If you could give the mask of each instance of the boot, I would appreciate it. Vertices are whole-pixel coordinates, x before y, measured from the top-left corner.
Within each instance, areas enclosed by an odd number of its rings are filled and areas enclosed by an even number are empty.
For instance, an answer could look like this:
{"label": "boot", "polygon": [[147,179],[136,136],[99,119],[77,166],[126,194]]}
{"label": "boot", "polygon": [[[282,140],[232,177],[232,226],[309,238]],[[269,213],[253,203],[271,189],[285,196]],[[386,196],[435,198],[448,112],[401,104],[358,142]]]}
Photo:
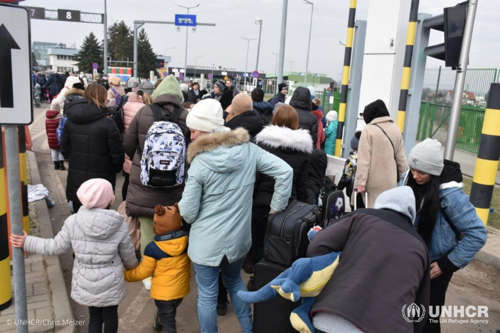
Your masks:
{"label": "boot", "polygon": [[60,165],[59,161],[54,161],[54,169],[56,170],[60,170]]}
{"label": "boot", "polygon": [[60,166],[60,170],[62,171],[66,170],[65,166],[64,165],[64,161],[59,161]]}

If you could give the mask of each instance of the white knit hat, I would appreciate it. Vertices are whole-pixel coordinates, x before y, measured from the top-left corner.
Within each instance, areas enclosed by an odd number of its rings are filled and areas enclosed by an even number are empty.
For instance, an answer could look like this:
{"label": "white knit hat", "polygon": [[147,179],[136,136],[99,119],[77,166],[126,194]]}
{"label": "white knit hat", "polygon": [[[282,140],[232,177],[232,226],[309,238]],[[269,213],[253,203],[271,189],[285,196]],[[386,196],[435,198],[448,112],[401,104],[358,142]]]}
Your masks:
{"label": "white knit hat", "polygon": [[440,176],[443,169],[444,165],[443,155],[441,151],[441,143],[437,140],[428,138],[423,141],[415,146],[411,151],[408,158],[408,163],[411,168],[416,169],[435,176]]}
{"label": "white knit hat", "polygon": [[326,118],[326,120],[330,122],[333,121],[337,120],[338,116],[337,112],[332,110],[328,112],[325,118]]}
{"label": "white knit hat", "polygon": [[221,105],[217,100],[213,99],[205,99],[195,104],[195,105],[189,113],[186,120],[186,124],[188,128],[204,132],[210,132],[216,128],[224,125],[223,112]]}

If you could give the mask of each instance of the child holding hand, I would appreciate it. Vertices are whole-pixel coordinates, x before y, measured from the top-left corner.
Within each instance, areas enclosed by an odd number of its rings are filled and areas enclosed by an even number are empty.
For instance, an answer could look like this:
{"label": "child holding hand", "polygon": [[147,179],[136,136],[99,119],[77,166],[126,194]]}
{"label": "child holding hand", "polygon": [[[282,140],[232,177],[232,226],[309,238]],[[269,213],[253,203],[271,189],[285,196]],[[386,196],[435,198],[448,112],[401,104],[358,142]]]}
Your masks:
{"label": "child holding hand", "polygon": [[76,213],[67,218],[60,232],[52,239],[44,239],[28,235],[24,232],[22,236],[11,234],[10,239],[13,246],[23,248],[28,252],[49,255],[59,255],[67,252],[72,247],[75,257],[72,275],[72,285],[71,296],[77,303],[89,307],[89,332],[96,333],[102,333],[104,323],[105,333],[116,333],[118,329],[118,316],[117,307],[126,295],[123,273],[124,268],[133,270],[138,264],[133,245],[128,234],[128,228],[122,215],[108,208],[114,200],[114,193],[111,183],[104,179],[90,179],[82,184],[78,190],[77,195],[82,204],[82,208]]}

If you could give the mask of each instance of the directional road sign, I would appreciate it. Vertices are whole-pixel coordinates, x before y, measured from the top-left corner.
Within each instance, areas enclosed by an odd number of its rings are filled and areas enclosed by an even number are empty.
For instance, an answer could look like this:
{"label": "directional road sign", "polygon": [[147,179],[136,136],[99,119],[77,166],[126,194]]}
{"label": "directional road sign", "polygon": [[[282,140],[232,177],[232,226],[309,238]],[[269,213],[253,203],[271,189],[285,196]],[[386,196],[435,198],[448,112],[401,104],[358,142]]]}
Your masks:
{"label": "directional road sign", "polygon": [[99,66],[97,62],[95,62],[92,64],[92,68],[94,69],[98,69]]}
{"label": "directional road sign", "polygon": [[253,71],[255,72],[252,72],[251,76],[254,78],[258,78],[259,76],[259,72],[257,71]]}
{"label": "directional road sign", "polygon": [[32,98],[31,68],[30,29],[30,12],[24,7],[4,5],[0,4],[0,97],[0,124],[21,125],[26,125],[31,123],[33,119]]}
{"label": "directional road sign", "polygon": [[191,26],[196,27],[197,23],[196,22],[196,15],[179,14],[175,14],[175,25],[178,26]]}
{"label": "directional road sign", "polygon": [[207,79],[213,79],[213,74],[212,73],[208,73],[207,77],[209,78]]}
{"label": "directional road sign", "polygon": [[80,22],[81,13],[77,10],[59,9],[57,10],[58,16],[58,20],[60,21],[79,22]]}

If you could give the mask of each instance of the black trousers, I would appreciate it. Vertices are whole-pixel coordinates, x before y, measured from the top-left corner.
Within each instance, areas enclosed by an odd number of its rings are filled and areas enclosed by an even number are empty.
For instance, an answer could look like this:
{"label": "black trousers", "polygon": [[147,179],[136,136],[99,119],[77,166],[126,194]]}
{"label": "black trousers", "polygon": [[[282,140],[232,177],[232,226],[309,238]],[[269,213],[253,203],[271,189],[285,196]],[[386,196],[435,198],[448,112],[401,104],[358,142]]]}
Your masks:
{"label": "black trousers", "polygon": [[89,314],[90,316],[88,329],[90,333],[103,333],[103,323],[104,325],[104,333],[118,333],[118,315],[117,311],[118,307],[117,305],[116,306],[102,307],[89,307]]}
{"label": "black trousers", "polygon": [[123,202],[124,200],[125,202],[128,189],[129,183],[130,174],[123,172],[124,180],[124,182],[122,188],[122,194]]}
{"label": "black trousers", "polygon": [[221,304],[228,303],[227,296],[227,290],[223,282],[222,275],[220,271],[219,274],[219,278],[218,282],[219,288],[217,303],[217,304]]}
{"label": "black trousers", "polygon": [[176,326],[176,320],[175,322],[176,312],[178,307],[181,303],[183,299],[178,299],[176,300],[165,301],[161,300],[155,300],[155,304],[158,310],[158,315],[163,326],[163,332],[170,333],[177,333]]}
{"label": "black trousers", "polygon": [[[453,272],[445,272],[438,277],[432,280],[431,279],[430,292],[430,298],[429,305],[434,307],[439,306],[443,306],[445,303],[445,298],[447,289],[450,281],[453,275]],[[441,331],[439,320],[439,318],[431,318],[433,319],[437,319],[438,323],[432,323],[428,320],[423,330],[423,333],[440,333]]]}

